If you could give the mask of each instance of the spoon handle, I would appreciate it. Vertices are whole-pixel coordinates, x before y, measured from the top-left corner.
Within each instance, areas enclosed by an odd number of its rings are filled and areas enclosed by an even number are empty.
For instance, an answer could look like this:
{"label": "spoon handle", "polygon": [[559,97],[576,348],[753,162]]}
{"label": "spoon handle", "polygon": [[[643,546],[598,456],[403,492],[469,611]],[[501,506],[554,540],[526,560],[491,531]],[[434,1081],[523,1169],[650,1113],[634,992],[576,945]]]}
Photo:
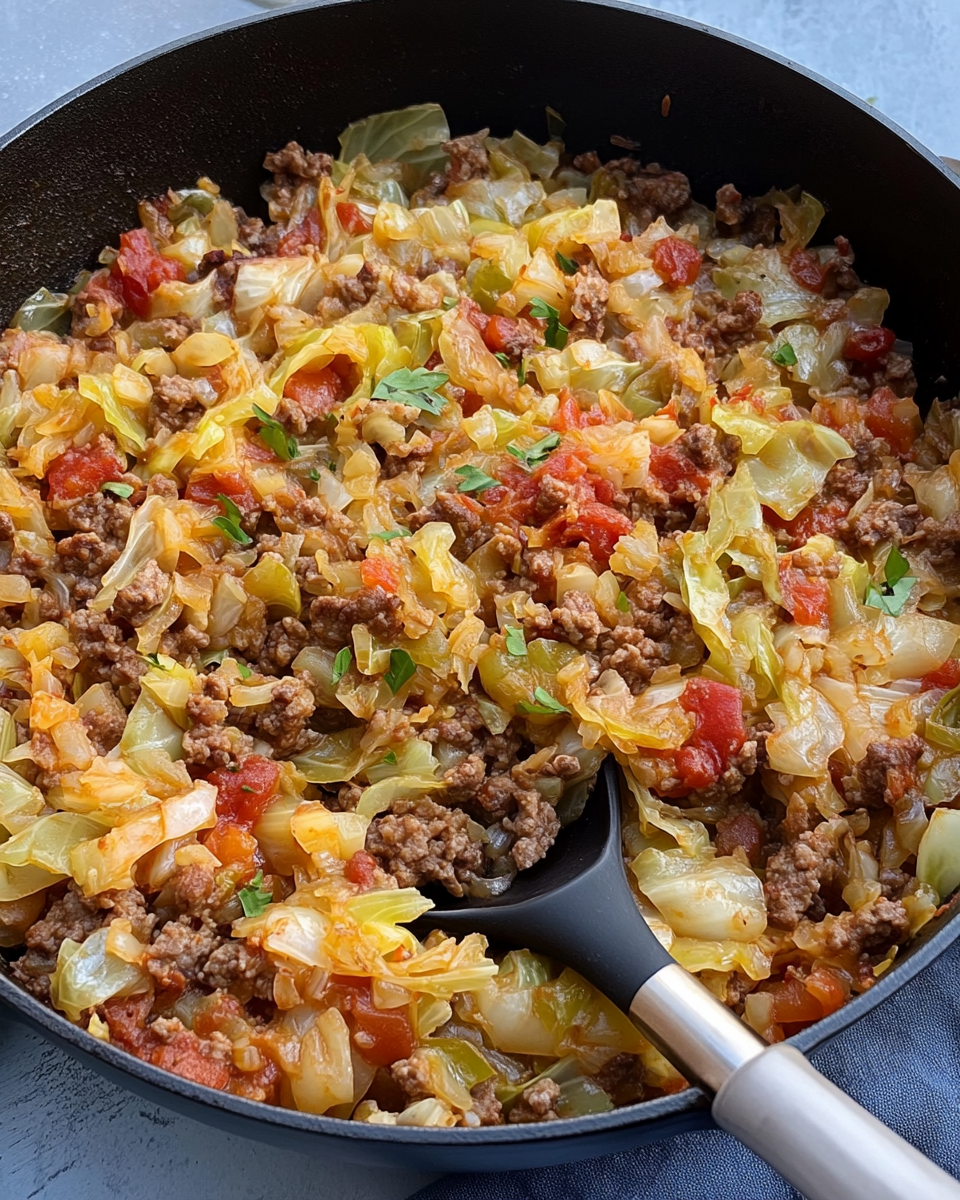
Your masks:
{"label": "spoon handle", "polygon": [[695,978],[676,963],[663,967],[639,988],[630,1006],[631,1016],[663,1053],[690,1079],[715,1094],[711,1111],[716,1123],[761,1156],[809,1200],[954,1200],[960,1200],[960,1184],[820,1075],[798,1051],[786,1045],[768,1046]]}

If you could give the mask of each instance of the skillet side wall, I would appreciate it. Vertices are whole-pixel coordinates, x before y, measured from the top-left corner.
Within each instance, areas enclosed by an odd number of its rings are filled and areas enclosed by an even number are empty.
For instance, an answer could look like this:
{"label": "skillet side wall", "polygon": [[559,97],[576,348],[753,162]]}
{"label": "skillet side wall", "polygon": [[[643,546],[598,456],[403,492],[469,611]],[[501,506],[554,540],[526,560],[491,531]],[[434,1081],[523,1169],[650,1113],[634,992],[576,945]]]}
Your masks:
{"label": "skillet side wall", "polygon": [[[731,38],[678,19],[589,0],[368,0],[303,7],[246,22],[151,56],[52,107],[0,143],[0,321],[5,325],[24,297],[41,286],[63,287],[136,220],[136,200],[208,174],[251,213],[265,214],[259,195],[261,155],[295,137],[311,149],[335,150],[338,130],[369,113],[429,100],[443,103],[455,134],[490,124],[497,135],[518,127],[537,139],[545,138],[543,110],[547,103],[565,115],[570,148],[620,155],[606,144],[610,132],[638,139],[643,162],[656,161],[689,173],[697,199],[710,204],[717,186],[732,180],[745,194],[800,183],[829,206],[824,235],[850,235],[862,278],[886,286],[894,298],[888,321],[902,338],[914,341],[922,395],[946,397],[960,388],[960,368],[948,362],[956,323],[955,280],[960,279],[960,246],[943,238],[931,255],[930,236],[960,218],[960,190],[933,158],[873,112],[814,78]],[[518,1128],[500,1145],[493,1130],[468,1131],[443,1143],[428,1130],[396,1130],[369,1138],[330,1120],[262,1110],[168,1075],[90,1041],[58,1015],[44,1010],[0,973],[0,995],[31,1025],[69,1052],[138,1094],[239,1134],[346,1160],[464,1170],[494,1170],[567,1161],[610,1152],[708,1123],[694,1093],[578,1121],[578,1134],[553,1138],[545,1127]],[[795,1039],[805,1051],[833,1037],[914,975],[960,933],[954,910],[937,920],[872,991]],[[660,116],[663,95],[672,97],[669,117]]]}
{"label": "skillet side wall", "polygon": [[[8,320],[23,298],[42,285],[62,287],[136,219],[135,200],[210,174],[234,201],[260,212],[261,154],[295,137],[312,149],[335,150],[338,130],[369,113],[432,99],[443,103],[455,133],[489,124],[500,135],[519,127],[535,138],[545,137],[543,106],[550,104],[565,116],[570,148],[607,150],[610,132],[637,139],[643,161],[660,161],[690,174],[696,196],[709,204],[717,187],[731,180],[745,193],[800,183],[829,206],[826,233],[851,236],[862,276],[887,287],[894,299],[889,320],[900,336],[914,342],[922,380],[943,397],[960,387],[960,369],[947,363],[955,322],[960,243],[942,238],[931,254],[930,235],[960,217],[960,191],[927,154],[870,111],[805,74],[732,39],[669,17],[578,0],[371,0],[298,9],[233,27],[141,61],[30,124],[0,152],[0,319]],[[671,95],[670,116],[661,117],[661,100]],[[484,31],[509,31],[492,43]]]}

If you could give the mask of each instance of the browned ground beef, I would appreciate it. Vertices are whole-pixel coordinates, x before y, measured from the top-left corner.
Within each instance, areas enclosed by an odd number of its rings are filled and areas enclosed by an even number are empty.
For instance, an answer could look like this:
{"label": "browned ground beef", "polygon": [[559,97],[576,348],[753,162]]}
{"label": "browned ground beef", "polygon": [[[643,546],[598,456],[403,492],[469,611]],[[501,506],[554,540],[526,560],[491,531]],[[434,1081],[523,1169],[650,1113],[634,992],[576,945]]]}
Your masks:
{"label": "browned ground beef", "polygon": [[397,880],[401,887],[416,886],[439,881],[455,895],[463,895],[463,883],[483,872],[483,845],[469,836],[469,818],[461,810],[445,808],[426,797],[397,801],[389,814],[375,818],[368,831],[366,847]]}

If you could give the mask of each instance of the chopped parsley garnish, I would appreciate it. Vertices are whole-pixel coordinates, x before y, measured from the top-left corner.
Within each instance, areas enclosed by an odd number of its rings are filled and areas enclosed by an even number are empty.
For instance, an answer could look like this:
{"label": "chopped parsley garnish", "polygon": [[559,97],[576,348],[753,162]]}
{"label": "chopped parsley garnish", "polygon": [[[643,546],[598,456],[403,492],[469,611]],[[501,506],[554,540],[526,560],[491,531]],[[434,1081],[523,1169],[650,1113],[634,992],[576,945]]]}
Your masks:
{"label": "chopped parsley garnish", "polygon": [[900,615],[917,579],[909,574],[909,563],[899,549],[894,546],[888,555],[884,567],[884,582],[879,589],[872,581],[868,586],[865,597],[865,604],[876,608],[889,615]]}
{"label": "chopped parsley garnish", "polygon": [[151,667],[164,670],[168,668],[162,663],[158,654],[147,654],[143,656],[145,660]]}
{"label": "chopped parsley garnish", "polygon": [[337,654],[334,660],[331,676],[331,685],[335,687],[350,668],[352,661],[352,650],[348,647],[343,647]]}
{"label": "chopped parsley garnish", "polygon": [[543,687],[537,687],[534,692],[534,702],[520,701],[516,706],[519,712],[530,715],[546,715],[551,716],[569,713],[569,709],[556,700]]}
{"label": "chopped parsley garnish", "polygon": [[234,660],[241,678],[245,680],[250,679],[253,673],[251,669],[243,663],[237,660]]}
{"label": "chopped parsley garnish", "polygon": [[308,473],[308,477],[311,481],[318,482],[320,478],[319,472],[316,468],[312,468]]}
{"label": "chopped parsley garnish", "polygon": [[548,304],[537,296],[530,303],[530,313],[535,319],[546,321],[545,342],[548,347],[561,350],[565,347],[569,330],[561,323],[559,310]]}
{"label": "chopped parsley garnish", "polygon": [[269,891],[263,887],[263,872],[261,868],[247,886],[239,890],[238,894],[245,916],[249,918],[261,916],[273,899],[272,889]]}
{"label": "chopped parsley garnish", "polygon": [[248,785],[241,785],[241,791],[247,793],[254,793],[255,789]]}
{"label": "chopped parsley garnish", "polygon": [[217,528],[229,539],[241,545],[251,544],[252,539],[240,526],[241,513],[236,504],[224,494],[219,493],[217,498],[223,509],[225,515],[213,518],[212,523]]}
{"label": "chopped parsley garnish", "polygon": [[522,463],[527,469],[531,470],[540,465],[560,443],[560,435],[554,432],[547,435],[529,447],[524,450],[511,443],[506,447],[508,452]]}
{"label": "chopped parsley garnish", "polygon": [[772,360],[781,366],[787,367],[796,365],[798,361],[797,356],[791,344],[786,341],[780,348],[771,355]]}
{"label": "chopped parsley garnish", "polygon": [[619,611],[623,613],[628,613],[630,609],[630,606],[628,598],[625,592],[621,590],[618,595],[616,603],[616,606]]}
{"label": "chopped parsley garnish", "polygon": [[392,649],[390,653],[390,668],[383,676],[395,696],[403,686],[415,673],[416,667],[409,653],[402,649]]}
{"label": "chopped parsley garnish", "polygon": [[289,461],[299,456],[299,447],[295,438],[288,434],[279,421],[272,417],[254,403],[253,408],[254,414],[261,423],[259,435],[264,444],[281,460]]}
{"label": "chopped parsley garnish", "polygon": [[522,358],[517,367],[517,372],[518,382],[521,387],[525,385],[526,372],[525,363]]}
{"label": "chopped parsley garnish", "polygon": [[505,353],[497,352],[493,355],[501,365],[506,369],[510,369],[511,365],[509,357]]}
{"label": "chopped parsley garnish", "polygon": [[398,529],[375,533],[370,535],[371,540],[375,539],[388,542],[397,538],[404,538],[412,536],[411,531],[402,527]]}
{"label": "chopped parsley garnish", "polygon": [[527,657],[527,646],[523,629],[515,626],[508,626],[504,633],[506,648],[510,655],[516,657]]}
{"label": "chopped parsley garnish", "polygon": [[456,473],[461,479],[457,490],[462,493],[477,492],[499,485],[499,482],[472,465],[465,465],[457,468]]}
{"label": "chopped parsley garnish", "polygon": [[132,485],[116,481],[108,481],[101,484],[100,491],[105,493],[108,492],[127,500],[133,493],[134,489]]}
{"label": "chopped parsley garnish", "polygon": [[579,264],[561,253],[558,250],[555,255],[557,264],[565,275],[571,276],[577,274],[579,270]]}
{"label": "chopped parsley garnish", "polygon": [[395,751],[391,750],[385,754],[381,760],[383,764],[392,765],[396,765],[398,761],[397,756]]}
{"label": "chopped parsley garnish", "polygon": [[449,381],[447,373],[431,371],[419,367],[413,370],[406,368],[401,368],[390,373],[381,379],[374,389],[372,395],[372,399],[393,400],[415,407],[438,416],[446,403],[446,399],[435,390]]}

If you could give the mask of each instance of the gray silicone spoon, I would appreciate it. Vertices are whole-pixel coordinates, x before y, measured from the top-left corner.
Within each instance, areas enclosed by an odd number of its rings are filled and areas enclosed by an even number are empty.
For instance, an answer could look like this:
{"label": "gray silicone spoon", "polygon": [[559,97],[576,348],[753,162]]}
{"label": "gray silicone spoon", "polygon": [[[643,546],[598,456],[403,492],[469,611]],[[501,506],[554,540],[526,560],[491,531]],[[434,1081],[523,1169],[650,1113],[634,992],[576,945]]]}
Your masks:
{"label": "gray silicone spoon", "polygon": [[754,1150],[810,1200],[960,1200],[960,1184],[821,1076],[798,1051],[784,1043],[769,1046],[665,951],[641,917],[625,876],[620,837],[619,772],[613,763],[607,763],[582,816],[563,833],[545,861],[521,875],[500,899],[464,902],[430,911],[421,922],[453,933],[480,932],[494,940],[531,948],[572,966],[622,1008],[685,1077],[712,1096],[712,1114],[717,1124]]}

